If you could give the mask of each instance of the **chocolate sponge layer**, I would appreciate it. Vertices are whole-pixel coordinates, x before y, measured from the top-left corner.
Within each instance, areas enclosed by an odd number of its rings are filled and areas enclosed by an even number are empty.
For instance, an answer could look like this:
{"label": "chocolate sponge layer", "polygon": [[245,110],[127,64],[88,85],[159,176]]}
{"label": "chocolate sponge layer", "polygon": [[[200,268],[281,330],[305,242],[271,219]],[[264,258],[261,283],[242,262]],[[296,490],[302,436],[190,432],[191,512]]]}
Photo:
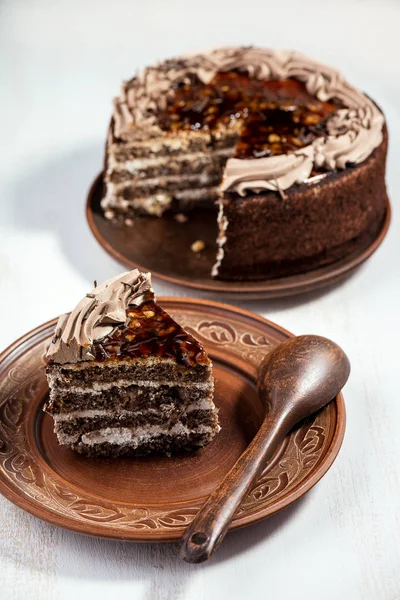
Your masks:
{"label": "chocolate sponge layer", "polygon": [[61,390],[51,390],[50,397],[45,410],[51,414],[57,414],[61,412],[83,410],[134,410],[157,409],[165,405],[173,404],[178,407],[197,402],[204,398],[208,398],[211,394],[211,388],[208,390],[198,389],[194,386],[171,386],[161,385],[157,388],[133,385],[123,387],[115,386],[95,394],[89,390],[81,393]]}
{"label": "chocolate sponge layer", "polygon": [[102,416],[91,418],[76,418],[72,420],[56,422],[55,431],[58,434],[64,434],[67,436],[72,436],[76,434],[82,435],[89,432],[97,431],[102,429],[119,427],[128,428],[146,427],[157,425],[168,428],[172,427],[179,422],[186,427],[195,430],[200,424],[215,429],[218,424],[218,420],[216,411],[206,410],[193,410],[186,414],[182,408],[180,410],[173,407],[170,411],[146,413],[133,413],[129,415],[118,415],[118,413],[108,416]]}
{"label": "chocolate sponge layer", "polygon": [[151,361],[138,359],[134,362],[115,361],[115,365],[107,363],[106,369],[102,363],[83,362],[76,365],[65,365],[49,364],[45,369],[50,382],[54,381],[55,388],[64,388],[68,390],[71,386],[92,386],[103,383],[115,384],[118,379],[125,379],[134,382],[151,380],[162,384],[163,380],[180,385],[192,383],[207,382],[211,375],[211,366],[197,365],[189,369],[172,361],[164,360],[155,360]]}

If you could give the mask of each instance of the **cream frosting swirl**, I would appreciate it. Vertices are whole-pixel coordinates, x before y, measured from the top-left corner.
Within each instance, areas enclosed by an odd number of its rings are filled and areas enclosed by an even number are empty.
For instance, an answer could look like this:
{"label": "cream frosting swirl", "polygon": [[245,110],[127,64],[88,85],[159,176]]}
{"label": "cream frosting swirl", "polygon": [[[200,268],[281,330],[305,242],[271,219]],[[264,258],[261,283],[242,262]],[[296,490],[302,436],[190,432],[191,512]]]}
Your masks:
{"label": "cream frosting swirl", "polygon": [[247,72],[249,76],[258,79],[281,79],[294,78],[303,82],[308,92],[321,101],[338,99],[344,107],[329,117],[327,123],[328,135],[315,139],[310,145],[289,154],[249,159],[228,159],[221,187],[222,191],[235,191],[244,195],[247,190],[286,190],[295,183],[306,182],[314,166],[329,170],[345,168],[348,163],[359,163],[365,160],[381,142],[383,138],[384,117],[372,101],[345,80],[338,71],[294,51],[279,51],[250,47],[226,47],[207,52],[184,56],[162,62],[155,66],[144,69],[133,79],[123,84],[120,97],[114,100],[114,135],[125,140],[145,139],[149,137],[168,135],[160,127],[157,121],[157,112],[165,108],[168,97],[172,93],[172,84],[182,81],[190,82],[190,77],[195,76],[205,84],[209,83],[217,72],[224,72],[237,69]]}
{"label": "cream frosting swirl", "polygon": [[123,324],[127,321],[126,311],[127,307],[133,305],[138,306],[147,300],[154,299],[154,293],[151,286],[151,273],[141,273],[136,269],[110,279],[95,288],[83,298],[72,312],[60,316],[55,329],[55,333],[47,351],[46,359],[52,362],[63,364],[73,362],[94,360],[93,342],[99,340],[112,333],[116,326]]}

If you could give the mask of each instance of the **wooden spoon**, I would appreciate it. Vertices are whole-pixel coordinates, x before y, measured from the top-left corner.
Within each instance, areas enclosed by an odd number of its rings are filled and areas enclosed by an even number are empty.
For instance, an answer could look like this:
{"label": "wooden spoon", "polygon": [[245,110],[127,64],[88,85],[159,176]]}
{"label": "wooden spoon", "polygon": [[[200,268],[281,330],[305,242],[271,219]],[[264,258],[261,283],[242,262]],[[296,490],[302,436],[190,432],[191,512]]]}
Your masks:
{"label": "wooden spoon", "polygon": [[258,391],[261,399],[265,403],[266,415],[258,432],[248,447],[222,481],[212,493],[184,534],[181,545],[180,555],[183,560],[192,563],[198,563],[207,560],[222,541],[233,517],[249,490],[289,431],[300,421],[316,412],[334,399],[347,381],[350,371],[350,364],[346,355],[340,347],[328,339],[311,334],[292,338],[278,346],[265,357],[260,365],[257,382]]}

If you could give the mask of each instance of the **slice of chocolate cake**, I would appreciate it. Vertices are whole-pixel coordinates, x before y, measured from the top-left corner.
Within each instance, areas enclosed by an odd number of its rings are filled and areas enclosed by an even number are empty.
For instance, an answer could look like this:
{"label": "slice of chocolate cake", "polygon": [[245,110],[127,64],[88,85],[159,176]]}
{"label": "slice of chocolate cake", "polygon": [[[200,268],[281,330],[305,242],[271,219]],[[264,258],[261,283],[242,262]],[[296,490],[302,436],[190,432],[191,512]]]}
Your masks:
{"label": "slice of chocolate cake", "polygon": [[346,81],[338,71],[294,51],[280,51],[250,47],[228,47],[168,60],[142,70],[137,76],[123,84],[120,95],[115,101],[107,141],[102,205],[106,218],[128,223],[140,215],[160,216],[167,210],[184,211],[192,207],[210,207],[213,211],[217,200],[219,230],[216,261],[210,275],[223,279],[263,279],[309,270],[336,260],[375,239],[384,219],[386,208],[385,168],[387,133],[383,114],[371,99]]}
{"label": "slice of chocolate cake", "polygon": [[155,301],[150,275],[134,270],[111,279],[96,287],[80,302],[72,313],[60,317],[47,353],[48,364],[46,370],[50,391],[50,398],[44,410],[52,415],[59,443],[90,456],[114,456],[155,452],[163,453],[206,446],[219,430],[217,411],[213,402],[213,387],[212,364],[201,344],[177,324]]}

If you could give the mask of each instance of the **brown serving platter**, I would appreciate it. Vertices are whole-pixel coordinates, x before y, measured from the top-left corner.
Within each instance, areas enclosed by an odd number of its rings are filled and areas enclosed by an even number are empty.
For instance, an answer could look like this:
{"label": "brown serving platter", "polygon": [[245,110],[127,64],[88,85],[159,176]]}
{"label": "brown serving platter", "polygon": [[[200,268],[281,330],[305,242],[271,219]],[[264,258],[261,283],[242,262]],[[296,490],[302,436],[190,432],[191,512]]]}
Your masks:
{"label": "brown serving platter", "polygon": [[[376,239],[332,264],[300,274],[262,281],[244,282],[215,280],[210,277],[211,268],[215,261],[216,251],[217,224],[215,215],[212,211],[202,210],[191,211],[187,222],[183,224],[178,222],[173,214],[169,213],[160,218],[142,217],[131,226],[114,223],[106,219],[100,206],[103,190],[103,181],[101,173],[93,183],[87,198],[86,213],[90,229],[101,246],[116,260],[122,265],[131,269],[138,268],[143,271],[151,271],[154,276],[169,282],[202,291],[222,294],[225,299],[241,296],[246,299],[276,298],[308,292],[337,282],[345,278],[371,256],[383,241],[389,226],[391,215],[390,204],[388,200],[385,221]],[[205,250],[198,254],[191,252],[191,244],[197,240],[205,241]]]}
{"label": "brown serving platter", "polygon": [[[55,320],[48,322],[22,337],[3,352],[0,358],[0,492],[14,503],[41,519],[76,532],[108,538],[141,541],[170,541],[179,539],[210,493],[225,475],[251,441],[263,420],[265,412],[256,390],[257,371],[262,358],[279,343],[292,335],[275,324],[253,313],[229,306],[208,301],[171,298],[159,298],[160,304],[181,324],[203,342],[214,363],[215,384],[215,402],[220,410],[221,431],[206,449],[187,455],[110,459],[90,459],[58,445],[50,416],[41,411],[48,394],[43,357],[54,330]],[[341,446],[345,428],[345,410],[343,398],[340,393],[335,400],[313,417],[305,421],[288,435],[242,504],[231,525],[235,529],[256,522],[282,509],[303,495],[323,476],[332,464]]]}

